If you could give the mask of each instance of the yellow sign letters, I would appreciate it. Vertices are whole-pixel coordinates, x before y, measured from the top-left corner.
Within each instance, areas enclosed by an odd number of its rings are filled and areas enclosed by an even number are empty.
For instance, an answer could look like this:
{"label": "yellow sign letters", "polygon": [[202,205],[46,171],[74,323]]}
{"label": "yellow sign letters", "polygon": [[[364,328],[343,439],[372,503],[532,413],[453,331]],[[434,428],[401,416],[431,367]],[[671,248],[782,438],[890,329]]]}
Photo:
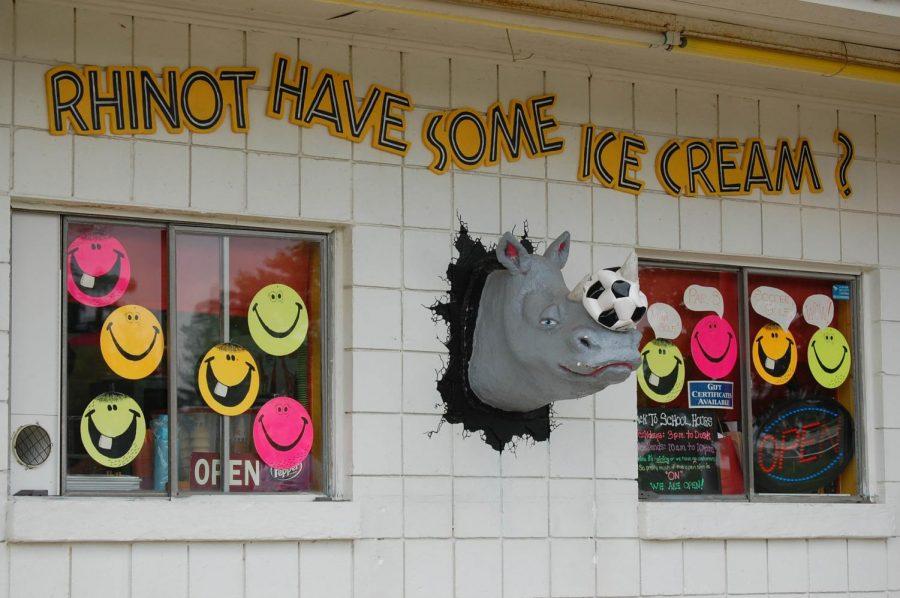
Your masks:
{"label": "yellow sign letters", "polygon": [[733,138],[701,139],[670,139],[662,147],[656,157],[655,169],[657,178],[665,191],[672,196],[695,196],[700,194],[724,196],[749,195],[755,188],[768,195],[776,195],[786,189],[793,194],[799,193],[804,181],[811,193],[822,192],[822,185],[808,140],[801,137],[792,148],[787,139],[778,139],[771,161],[763,140],[756,138],[746,139],[743,143]]}
{"label": "yellow sign letters", "polygon": [[146,67],[111,66],[106,68],[86,67],[79,69],[70,65],[51,68],[45,75],[49,130],[53,135],[63,135],[70,129],[79,134],[95,135],[106,134],[147,134],[156,132],[159,121],[169,133],[179,133],[186,128],[195,133],[209,133],[219,128],[229,112],[232,131],[243,132],[248,130],[247,89],[255,81],[258,69],[246,67],[223,67],[213,71],[195,66],[181,71],[171,67],[164,68],[160,77]]}
{"label": "yellow sign letters", "polygon": [[[297,61],[293,69],[293,74],[289,75],[291,59],[283,54],[275,54],[272,76],[266,110],[267,116],[282,120],[287,113],[288,121],[297,126],[310,127],[314,124],[320,124],[326,127],[331,135],[359,143],[372,131],[371,143],[374,148],[402,156],[406,155],[410,144],[401,138],[406,126],[404,112],[413,109],[412,99],[405,93],[375,84],[371,85],[360,104],[356,103],[350,76],[327,69],[321,69],[314,79],[312,66],[302,61]],[[291,102],[291,110],[287,112],[286,105]]]}
{"label": "yellow sign letters", "polygon": [[434,156],[429,169],[436,174],[443,174],[453,166],[466,170],[495,165],[499,162],[501,152],[509,162],[516,162],[524,155],[530,158],[552,155],[564,151],[565,145],[564,139],[549,137],[558,126],[557,120],[546,112],[555,102],[555,94],[531,97],[528,101],[512,100],[506,112],[499,101],[489,106],[486,113],[481,113],[472,108],[433,112],[426,116],[422,132],[422,141]]}
{"label": "yellow sign letters", "polygon": [[854,147],[851,138],[844,132],[837,128],[833,134],[834,141],[839,147],[840,154],[835,166],[835,181],[842,199],[848,199],[852,193],[852,188],[848,180],[848,170],[854,158]]}
{"label": "yellow sign letters", "polygon": [[636,195],[640,193],[646,183],[635,176],[641,168],[641,156],[647,153],[647,145],[643,136],[607,129],[596,132],[593,125],[583,125],[582,130],[578,178],[581,181],[595,180],[605,187]]}
{"label": "yellow sign letters", "polygon": [[[116,66],[105,67],[64,65],[47,70],[45,77],[49,133],[138,135],[155,133],[160,125],[170,133],[215,131],[227,120],[235,133],[249,130],[248,88],[257,81],[257,67],[185,68],[164,67],[159,74],[146,67]],[[809,140],[801,136],[795,142],[781,138],[770,147],[757,137],[741,140],[734,138],[673,138],[666,141],[654,157],[655,175],[662,189],[671,196],[742,196],[758,190],[765,195],[798,194],[804,185],[810,193],[822,193],[823,185]],[[406,137],[406,113],[415,107],[409,94],[374,83],[361,98],[356,95],[350,75],[325,68],[316,71],[309,63],[275,53],[265,110],[265,116],[306,128],[321,125],[333,136],[359,144],[368,137],[373,148],[404,157],[412,144]],[[551,93],[507,103],[495,102],[482,111],[468,107],[430,112],[424,121],[420,140],[433,156],[428,170],[440,175],[453,168],[469,170],[497,165],[502,157],[509,162],[564,153],[566,139],[553,136],[559,125],[551,112],[557,97]],[[640,175],[649,144],[639,133],[599,128],[589,122],[581,127],[577,178],[636,196],[646,187]],[[833,137],[839,153],[833,177],[841,197],[847,200],[853,192],[847,174],[854,158],[854,145],[846,133],[837,129]]]}

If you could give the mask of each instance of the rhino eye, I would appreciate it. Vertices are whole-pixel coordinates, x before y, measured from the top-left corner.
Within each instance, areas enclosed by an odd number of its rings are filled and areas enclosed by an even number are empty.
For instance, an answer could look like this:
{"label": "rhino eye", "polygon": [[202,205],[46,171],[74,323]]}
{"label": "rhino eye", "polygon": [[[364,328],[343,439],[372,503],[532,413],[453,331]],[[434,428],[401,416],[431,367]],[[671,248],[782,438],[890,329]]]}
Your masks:
{"label": "rhino eye", "polygon": [[558,325],[557,321],[551,318],[543,318],[539,321],[541,326],[546,329],[550,329],[554,328]]}

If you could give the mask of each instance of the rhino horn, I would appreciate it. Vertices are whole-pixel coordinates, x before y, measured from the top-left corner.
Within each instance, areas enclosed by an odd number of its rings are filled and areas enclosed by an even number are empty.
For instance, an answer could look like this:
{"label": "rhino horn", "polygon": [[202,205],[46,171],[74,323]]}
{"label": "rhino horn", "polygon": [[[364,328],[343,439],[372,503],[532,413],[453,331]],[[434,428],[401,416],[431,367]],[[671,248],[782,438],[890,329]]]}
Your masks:
{"label": "rhino horn", "polygon": [[636,254],[632,251],[627,257],[620,270],[620,276],[626,280],[631,281],[638,281],[638,262]]}
{"label": "rhino horn", "polygon": [[586,275],[579,283],[574,286],[567,296],[568,299],[572,301],[581,302],[583,297],[583,291],[584,287],[589,279],[590,279],[590,275]]}

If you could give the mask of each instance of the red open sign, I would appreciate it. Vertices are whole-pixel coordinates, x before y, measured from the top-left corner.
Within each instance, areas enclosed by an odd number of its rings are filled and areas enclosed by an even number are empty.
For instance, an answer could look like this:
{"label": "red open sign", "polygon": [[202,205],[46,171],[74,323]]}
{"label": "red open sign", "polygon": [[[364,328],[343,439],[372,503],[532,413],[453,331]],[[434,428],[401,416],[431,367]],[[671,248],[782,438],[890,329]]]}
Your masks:
{"label": "red open sign", "polygon": [[818,398],[786,401],[765,416],[759,425],[754,450],[755,481],[759,488],[772,492],[798,492],[813,491],[829,484],[837,478],[851,460],[853,453],[853,425],[851,415],[835,400]]}

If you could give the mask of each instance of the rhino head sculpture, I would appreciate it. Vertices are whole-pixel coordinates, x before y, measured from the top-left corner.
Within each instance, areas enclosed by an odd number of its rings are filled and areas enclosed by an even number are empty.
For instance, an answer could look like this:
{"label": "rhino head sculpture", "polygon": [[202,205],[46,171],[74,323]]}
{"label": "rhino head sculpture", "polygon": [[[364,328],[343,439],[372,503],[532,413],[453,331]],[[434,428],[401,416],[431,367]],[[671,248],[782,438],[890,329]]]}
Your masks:
{"label": "rhino head sculpture", "polygon": [[[455,243],[460,257],[446,269],[451,288],[447,300],[438,302],[430,309],[447,323],[449,359],[437,385],[445,406],[444,419],[451,423],[462,423],[467,431],[481,433],[484,440],[499,452],[516,437],[529,437],[537,442],[550,437],[550,403],[583,397],[625,380],[640,363],[638,344],[641,335],[633,328],[647,306],[637,284],[637,264],[633,254],[623,266],[588,276],[571,291],[565,284],[561,271],[568,258],[570,241],[568,232],[561,234],[540,256],[526,235],[516,238],[510,231],[501,236],[496,246],[488,249],[478,240],[470,237],[463,223]],[[642,308],[629,301],[628,292],[643,302]]]}
{"label": "rhino head sculpture", "polygon": [[634,329],[618,332],[604,327],[591,317],[583,305],[579,287],[570,292],[565,283],[561,271],[567,261],[570,245],[568,232],[563,233],[546,250],[543,255],[530,254],[512,234],[507,232],[500,239],[496,247],[496,256],[503,269],[494,271],[488,276],[482,293],[468,373],[471,388],[482,401],[498,409],[516,412],[532,411],[555,401],[580,398],[597,392],[610,385],[624,381],[640,363],[638,348],[640,334]]}

